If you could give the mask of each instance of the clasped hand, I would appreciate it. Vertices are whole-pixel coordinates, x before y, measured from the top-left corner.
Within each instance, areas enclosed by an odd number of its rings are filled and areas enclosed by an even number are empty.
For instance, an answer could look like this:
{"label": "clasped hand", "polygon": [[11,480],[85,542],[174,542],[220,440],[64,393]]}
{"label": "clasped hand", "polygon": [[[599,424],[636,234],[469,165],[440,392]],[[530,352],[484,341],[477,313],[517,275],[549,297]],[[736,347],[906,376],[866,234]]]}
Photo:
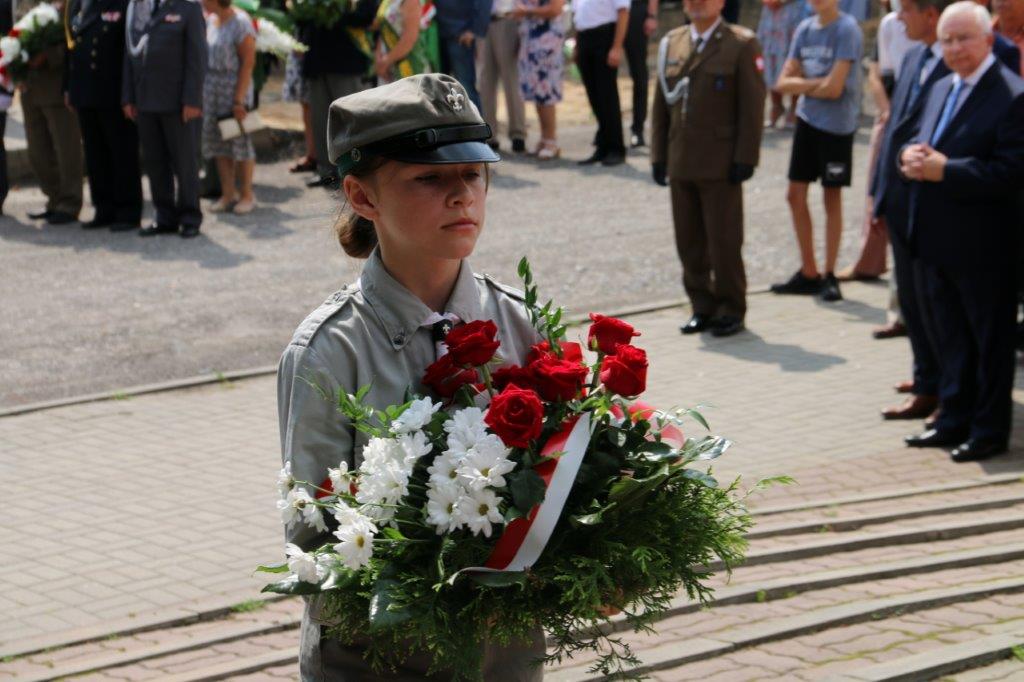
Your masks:
{"label": "clasped hand", "polygon": [[903,149],[900,158],[901,165],[900,167],[901,173],[909,179],[919,181],[939,182],[943,179],[945,166],[948,159],[945,155],[937,151],[929,145],[919,143],[910,145]]}

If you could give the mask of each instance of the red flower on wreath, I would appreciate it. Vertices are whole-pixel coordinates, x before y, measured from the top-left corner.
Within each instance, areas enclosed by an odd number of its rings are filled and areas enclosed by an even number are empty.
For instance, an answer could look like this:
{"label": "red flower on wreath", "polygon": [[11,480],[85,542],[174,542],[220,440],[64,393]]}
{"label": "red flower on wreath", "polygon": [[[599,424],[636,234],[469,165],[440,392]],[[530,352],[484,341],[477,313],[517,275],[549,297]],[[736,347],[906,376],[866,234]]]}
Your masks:
{"label": "red flower on wreath", "polygon": [[542,430],[544,410],[542,402],[536,392],[512,385],[494,397],[485,417],[485,423],[508,447],[528,447],[531,440],[538,438]]}
{"label": "red flower on wreath", "polygon": [[624,396],[637,396],[645,390],[648,361],[644,350],[631,345],[618,344],[615,354],[606,356],[602,362],[600,374],[600,380],[609,391]]}
{"label": "red flower on wreath", "polygon": [[588,333],[588,347],[595,349],[606,355],[615,355],[617,345],[627,345],[631,344],[632,337],[641,335],[633,326],[619,319],[591,313],[589,318],[593,321]]}
{"label": "red flower on wreath", "polygon": [[496,339],[497,327],[492,320],[470,322],[456,327],[449,332],[445,340],[449,352],[455,365],[466,368],[485,365],[492,359],[500,344]]}
{"label": "red flower on wreath", "polygon": [[447,399],[453,397],[458,390],[466,385],[472,385],[479,379],[478,372],[474,369],[466,369],[456,366],[453,361],[450,353],[443,356],[426,368],[422,383],[440,397]]}

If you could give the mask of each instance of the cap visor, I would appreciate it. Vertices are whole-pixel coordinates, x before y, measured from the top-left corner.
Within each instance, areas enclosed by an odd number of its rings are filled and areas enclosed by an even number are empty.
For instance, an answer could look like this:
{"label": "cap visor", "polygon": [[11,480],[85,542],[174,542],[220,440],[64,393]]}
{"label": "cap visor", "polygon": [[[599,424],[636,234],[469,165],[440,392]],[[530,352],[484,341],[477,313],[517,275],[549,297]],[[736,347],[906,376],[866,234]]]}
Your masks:
{"label": "cap visor", "polygon": [[445,145],[429,150],[415,150],[403,151],[386,155],[390,159],[406,163],[425,164],[491,163],[501,161],[501,157],[484,142],[476,141],[467,141]]}

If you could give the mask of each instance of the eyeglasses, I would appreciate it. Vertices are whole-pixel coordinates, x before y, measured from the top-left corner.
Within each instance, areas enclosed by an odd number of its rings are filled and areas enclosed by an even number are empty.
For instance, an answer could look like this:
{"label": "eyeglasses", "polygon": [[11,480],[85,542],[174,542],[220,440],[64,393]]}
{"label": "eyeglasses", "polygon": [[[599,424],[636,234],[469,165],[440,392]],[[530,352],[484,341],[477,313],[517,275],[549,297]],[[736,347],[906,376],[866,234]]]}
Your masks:
{"label": "eyeglasses", "polygon": [[981,40],[983,36],[979,33],[973,34],[948,35],[939,38],[940,45],[944,48],[957,46],[970,43]]}

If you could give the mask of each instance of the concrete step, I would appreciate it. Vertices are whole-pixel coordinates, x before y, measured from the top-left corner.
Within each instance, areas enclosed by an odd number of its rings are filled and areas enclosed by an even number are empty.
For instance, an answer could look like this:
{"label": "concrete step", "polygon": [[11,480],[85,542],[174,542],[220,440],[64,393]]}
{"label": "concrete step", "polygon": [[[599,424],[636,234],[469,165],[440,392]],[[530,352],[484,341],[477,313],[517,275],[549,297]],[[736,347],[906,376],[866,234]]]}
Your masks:
{"label": "concrete step", "polygon": [[[1016,680],[1024,679],[1024,661],[1012,654],[992,663],[943,677],[943,682],[1012,682]],[[1023,637],[1020,644],[1024,644]]]}

